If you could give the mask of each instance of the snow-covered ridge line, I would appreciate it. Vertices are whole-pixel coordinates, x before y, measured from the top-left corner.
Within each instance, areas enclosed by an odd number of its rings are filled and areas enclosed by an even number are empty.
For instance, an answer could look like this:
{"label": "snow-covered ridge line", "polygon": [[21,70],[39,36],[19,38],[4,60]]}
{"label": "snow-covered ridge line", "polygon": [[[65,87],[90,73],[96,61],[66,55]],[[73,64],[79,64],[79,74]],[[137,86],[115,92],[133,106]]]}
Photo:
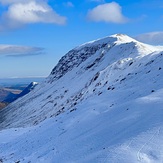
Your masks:
{"label": "snow-covered ridge line", "polygon": [[132,44],[133,48],[136,46],[138,47],[138,54],[136,55],[146,55],[151,53],[155,51],[161,50],[161,47],[158,48],[156,47],[141,43],[132,38],[129,37],[129,36],[121,34],[116,34],[108,37],[107,37],[86,43],[71,50],[59,60],[59,62],[53,69],[49,77],[49,82],[53,82],[55,80],[59,79],[69,71],[70,71],[75,67],[77,67],[83,62],[93,55],[95,55],[98,50],[105,51],[107,51],[112,48],[116,45],[118,46],[118,45],[122,47],[124,45],[128,44]]}
{"label": "snow-covered ridge line", "polygon": [[100,44],[107,43],[107,44],[117,42],[123,43],[123,42],[127,43],[128,42],[139,42],[134,39],[124,34],[115,34],[110,36],[109,36],[95,40],[85,43],[75,48],[76,49],[80,49],[85,46],[87,46],[87,47]]}

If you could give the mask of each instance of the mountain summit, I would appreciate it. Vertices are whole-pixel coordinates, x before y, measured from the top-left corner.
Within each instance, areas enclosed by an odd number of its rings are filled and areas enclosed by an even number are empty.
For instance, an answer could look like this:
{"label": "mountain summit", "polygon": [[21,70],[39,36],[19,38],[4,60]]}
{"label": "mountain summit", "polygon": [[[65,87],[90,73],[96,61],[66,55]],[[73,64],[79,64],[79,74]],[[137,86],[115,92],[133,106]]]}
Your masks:
{"label": "mountain summit", "polygon": [[[163,122],[163,112],[162,108],[163,104],[163,48],[161,47],[148,45],[137,41],[125,35],[117,34],[104,38],[86,43],[73,49],[63,56],[45,81],[40,84],[32,91],[24,97],[20,98],[0,112],[1,117],[0,122],[0,130],[1,128],[0,138],[2,142],[0,145],[0,158],[5,162],[19,161],[22,162],[83,162],[115,162],[119,163],[154,162],[161,162],[163,158],[161,154],[163,150],[163,132],[162,128]],[[6,135],[13,135],[12,138],[6,138]]]}
{"label": "mountain summit", "polygon": [[[159,49],[152,46],[147,45],[139,42],[131,38],[126,35],[121,34],[117,34],[105,38],[89,42],[77,47],[74,49],[70,51],[64,56],[61,59],[57,65],[52,71],[51,74],[52,78],[58,79],[64,75],[66,73],[71,70],[75,67],[80,67],[78,66],[92,56],[95,59],[97,59],[97,63],[100,58],[95,58],[98,53],[98,57],[103,57],[104,53],[108,53],[110,51],[108,58],[110,62],[113,62],[122,58],[129,57],[135,57],[135,55],[144,55],[149,54],[154,51]],[[117,52],[118,55],[113,54]],[[111,53],[111,52],[115,52],[113,53]]]}

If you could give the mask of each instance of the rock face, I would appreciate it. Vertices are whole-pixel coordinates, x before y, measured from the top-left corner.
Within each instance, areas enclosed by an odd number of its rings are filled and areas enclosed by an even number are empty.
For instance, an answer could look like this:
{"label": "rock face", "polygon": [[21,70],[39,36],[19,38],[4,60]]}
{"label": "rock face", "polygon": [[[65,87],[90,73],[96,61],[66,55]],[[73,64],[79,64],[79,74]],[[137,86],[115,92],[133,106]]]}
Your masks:
{"label": "rock face", "polygon": [[7,104],[2,102],[0,102],[0,109],[1,109],[7,106]]}
{"label": "rock face", "polygon": [[[62,57],[58,64],[54,68],[48,78],[40,84],[31,92],[24,97],[20,98],[4,109],[0,111],[0,129],[4,131],[0,135],[0,139],[7,143],[0,145],[0,157],[3,161],[38,162],[126,162],[160,162],[163,158],[159,151],[163,151],[162,141],[163,135],[162,127],[163,122],[162,117],[163,113],[162,109],[163,103],[163,75],[162,70],[163,56],[162,47],[156,47],[141,43],[125,35],[118,34],[102,39],[93,41],[82,45],[72,50]],[[14,135],[14,139],[4,139],[3,136],[8,133]],[[11,128],[18,128],[16,132]],[[20,148],[15,150],[15,146]],[[17,127],[25,127],[23,129]]]}
{"label": "rock face", "polygon": [[55,68],[52,70],[51,75],[51,76],[55,77],[52,79],[58,79],[65,75],[66,73],[70,71],[75,67],[77,67],[86,60],[94,54],[100,49],[104,48],[107,44],[106,43],[100,44],[101,43],[88,47],[90,46],[85,46],[80,48],[74,49],[69,52],[63,57],[61,59]]}

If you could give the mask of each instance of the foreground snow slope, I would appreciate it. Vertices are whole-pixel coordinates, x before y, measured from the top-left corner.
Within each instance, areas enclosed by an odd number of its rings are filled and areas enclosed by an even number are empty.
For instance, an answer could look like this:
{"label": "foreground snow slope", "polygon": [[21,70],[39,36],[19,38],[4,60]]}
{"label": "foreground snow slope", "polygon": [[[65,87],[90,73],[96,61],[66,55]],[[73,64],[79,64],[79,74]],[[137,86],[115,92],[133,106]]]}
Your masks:
{"label": "foreground snow slope", "polygon": [[163,159],[163,131],[162,127],[163,123],[163,65],[163,53],[160,47],[155,47],[138,42],[127,36],[118,34],[109,37],[84,44],[70,51],[60,60],[58,64],[52,71],[46,81],[37,86],[33,91],[24,97],[19,99],[9,106],[0,112],[0,138],[1,142],[0,147],[0,162],[50,162],[54,163],[63,162],[93,162],[123,163],[150,162],[162,163]]}

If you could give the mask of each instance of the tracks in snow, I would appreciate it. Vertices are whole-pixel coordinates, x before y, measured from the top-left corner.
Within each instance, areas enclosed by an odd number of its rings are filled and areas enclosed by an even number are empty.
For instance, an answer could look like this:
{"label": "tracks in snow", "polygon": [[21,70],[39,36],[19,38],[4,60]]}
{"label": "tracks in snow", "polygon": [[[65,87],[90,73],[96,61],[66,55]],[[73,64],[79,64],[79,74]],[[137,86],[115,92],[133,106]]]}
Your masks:
{"label": "tracks in snow", "polygon": [[137,158],[139,162],[142,162],[143,161],[143,157],[142,152],[144,148],[145,150],[145,148],[154,138],[160,134],[161,128],[160,126],[149,139],[144,143],[138,151],[137,154]]}

